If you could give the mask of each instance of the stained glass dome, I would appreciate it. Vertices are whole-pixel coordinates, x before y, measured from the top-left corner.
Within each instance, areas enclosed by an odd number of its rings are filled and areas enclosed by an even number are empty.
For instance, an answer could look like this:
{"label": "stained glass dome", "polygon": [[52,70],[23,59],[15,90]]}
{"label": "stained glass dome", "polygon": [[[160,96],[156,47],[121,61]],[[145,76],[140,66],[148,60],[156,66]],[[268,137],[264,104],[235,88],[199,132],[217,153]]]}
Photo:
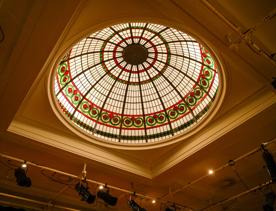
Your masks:
{"label": "stained glass dome", "polygon": [[199,124],[207,114],[213,104],[220,85],[220,79],[219,75],[220,67],[212,52],[187,33],[162,25],[147,23],[134,22],[114,25],[95,32],[75,44],[63,57],[58,63],[52,74],[52,91],[55,107],[58,111],[69,124],[93,141],[125,145],[135,145],[161,142],[180,133],[187,131]]}

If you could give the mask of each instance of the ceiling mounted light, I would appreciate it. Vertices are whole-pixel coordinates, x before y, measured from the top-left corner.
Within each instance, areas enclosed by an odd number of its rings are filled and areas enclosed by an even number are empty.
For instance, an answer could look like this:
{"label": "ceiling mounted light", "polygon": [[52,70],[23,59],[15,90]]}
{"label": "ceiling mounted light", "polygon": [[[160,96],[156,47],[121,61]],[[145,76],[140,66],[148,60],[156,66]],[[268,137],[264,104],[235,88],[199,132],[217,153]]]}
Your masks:
{"label": "ceiling mounted light", "polygon": [[117,203],[117,198],[111,195],[110,196],[109,189],[110,188],[105,187],[104,188],[99,190],[97,193],[97,197],[101,199],[106,203],[111,206],[115,206]]}
{"label": "ceiling mounted light", "polygon": [[166,211],[176,211],[176,207],[174,206],[168,206],[170,207],[166,207],[165,210]]}
{"label": "ceiling mounted light", "polygon": [[146,209],[141,207],[141,206],[137,204],[134,200],[130,198],[128,201],[129,206],[132,208],[132,211],[146,211]]}
{"label": "ceiling mounted light", "polygon": [[94,202],[96,198],[96,196],[92,195],[89,191],[88,182],[87,184],[86,177],[87,173],[86,168],[87,166],[85,162],[83,168],[82,172],[82,176],[79,182],[75,185],[75,189],[81,197],[81,200],[84,201],[85,201],[90,204]]}
{"label": "ceiling mounted light", "polygon": [[25,162],[21,164],[21,168],[26,169],[27,167],[27,162],[25,160]]}
{"label": "ceiling mounted light", "polygon": [[214,174],[214,170],[213,169],[209,169],[208,172],[209,175],[213,175]]}
{"label": "ceiling mounted light", "polygon": [[276,197],[275,193],[272,191],[271,191],[265,194],[265,202],[263,206],[263,211],[272,211],[274,210],[274,206]]}
{"label": "ceiling mounted light", "polygon": [[114,25],[103,29],[89,35],[77,43],[64,55],[57,61],[49,83],[51,92],[51,104],[60,116],[61,121],[78,134],[82,133],[86,139],[106,146],[117,147],[149,146],[165,144],[165,139],[172,140],[172,137],[183,132],[188,132],[193,127],[198,125],[205,118],[217,99],[221,101],[220,90],[222,69],[214,53],[210,49],[190,35],[182,31],[159,24],[139,22],[132,22]]}
{"label": "ceiling mounted light", "polygon": [[264,144],[261,145],[262,152],[262,156],[266,164],[266,166],[270,176],[273,183],[276,181],[276,165],[273,155],[266,149]]}
{"label": "ceiling mounted light", "polygon": [[276,88],[276,77],[272,77],[272,81],[271,84],[275,90]]}
{"label": "ceiling mounted light", "polygon": [[27,177],[26,172],[26,168],[18,167],[16,170],[15,168],[14,175],[16,178],[17,185],[24,187],[31,187],[32,183],[30,177]]}
{"label": "ceiling mounted light", "polygon": [[84,201],[85,201],[90,204],[94,202],[96,197],[89,192],[88,183],[85,181],[81,181],[77,183],[75,187],[76,190],[81,197],[81,200]]}

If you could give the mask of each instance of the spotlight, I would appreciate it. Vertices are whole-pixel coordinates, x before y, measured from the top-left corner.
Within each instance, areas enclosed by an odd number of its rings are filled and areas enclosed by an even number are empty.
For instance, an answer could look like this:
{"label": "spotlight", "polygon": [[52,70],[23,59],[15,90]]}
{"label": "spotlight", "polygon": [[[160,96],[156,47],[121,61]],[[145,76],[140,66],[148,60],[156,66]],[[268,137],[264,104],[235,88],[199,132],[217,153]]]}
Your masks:
{"label": "spotlight", "polygon": [[156,202],[156,200],[154,198],[152,201],[152,204],[155,204]]}
{"label": "spotlight", "polygon": [[[273,80],[272,80],[271,84],[275,90],[276,88],[276,77],[272,77]],[[275,58],[275,55],[274,56]]]}
{"label": "spotlight", "polygon": [[99,190],[97,193],[97,197],[101,199],[109,205],[111,206],[115,206],[117,202],[117,198],[109,194],[109,189],[107,187],[103,187],[105,188]]}
{"label": "spotlight", "polygon": [[208,173],[209,175],[213,175],[214,174],[214,170],[210,169],[209,168]]}
{"label": "spotlight", "polygon": [[276,165],[275,161],[273,157],[269,152],[267,149],[266,150],[264,146],[262,143],[261,147],[263,151],[262,155],[269,173],[273,183],[276,182]]}
{"label": "spotlight", "polygon": [[25,162],[21,164],[21,168],[26,169],[27,167],[27,163]]}
{"label": "spotlight", "polygon": [[26,172],[25,169],[24,169],[20,167],[19,166],[16,170],[15,168],[14,175],[16,178],[17,185],[25,187],[30,187],[32,183],[31,184],[31,180],[30,178],[26,176]]}
{"label": "spotlight", "polygon": [[86,181],[82,181],[78,183],[77,183],[75,187],[76,190],[79,194],[81,196],[81,200],[84,201],[85,201],[89,204],[93,203],[94,202],[96,197],[89,192],[88,189],[88,185]]}
{"label": "spotlight", "polygon": [[101,185],[99,187],[100,190],[104,189],[104,187],[105,186]]}
{"label": "spotlight", "polygon": [[275,197],[276,199],[275,193],[272,191],[266,194],[265,195],[265,204],[263,206],[263,211],[272,211],[274,210],[273,206],[274,208]]}
{"label": "spotlight", "polygon": [[141,207],[132,199],[131,199],[127,201],[129,202],[128,203],[130,207],[131,207],[133,211],[145,211],[147,210]]}
{"label": "spotlight", "polygon": [[170,206],[166,208],[165,211],[176,211],[176,207],[174,206]]}

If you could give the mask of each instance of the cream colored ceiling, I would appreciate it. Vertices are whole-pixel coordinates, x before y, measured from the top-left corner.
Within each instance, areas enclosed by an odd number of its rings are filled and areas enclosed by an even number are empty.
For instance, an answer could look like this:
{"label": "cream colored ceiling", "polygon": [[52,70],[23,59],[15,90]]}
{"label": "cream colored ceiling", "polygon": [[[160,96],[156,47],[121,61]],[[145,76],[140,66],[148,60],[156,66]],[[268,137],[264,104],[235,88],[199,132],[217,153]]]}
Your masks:
{"label": "cream colored ceiling", "polygon": [[[0,5],[0,23],[5,33],[5,39],[1,45],[0,67],[1,121],[0,152],[5,153],[65,171],[80,174],[83,162],[87,162],[93,179],[129,189],[132,181],[135,185],[135,190],[158,198],[168,192],[169,188],[175,189],[204,174],[209,167],[216,168],[258,146],[263,142],[276,137],[276,104],[275,90],[270,86],[271,78],[275,72],[275,66],[267,58],[255,53],[242,41],[234,48],[230,48],[229,38],[238,39],[239,35],[207,6],[205,1],[164,1],[160,0],[148,1],[110,1],[106,0],[98,1],[33,1],[29,0],[17,1],[9,1],[1,0]],[[48,75],[58,56],[83,36],[111,24],[129,20],[131,21],[140,20],[161,23],[190,32],[213,48],[221,60],[225,70],[226,86],[224,101],[211,122],[203,126],[193,135],[169,146],[146,150],[109,149],[84,140],[67,129],[55,115],[50,106],[47,94]],[[242,191],[243,187],[229,168],[207,181],[205,180],[167,199],[198,209]],[[276,7],[272,1],[267,1],[257,6],[250,4],[245,8],[244,2],[236,1],[232,4],[227,1],[215,1],[207,1],[233,23],[245,29],[252,26]],[[32,169],[29,174],[44,182],[31,188],[31,194],[15,186],[10,171],[1,172],[0,190],[8,191],[8,184],[15,193],[29,195],[38,195],[44,200],[51,199],[52,193],[62,189],[61,185],[48,184],[37,169]],[[250,186],[256,185],[266,178],[261,159],[250,160],[250,166],[243,162],[237,167],[243,176],[250,181]],[[272,38],[275,28],[275,18],[253,35],[265,50],[275,54],[275,39]],[[68,190],[64,196],[58,196],[60,202],[67,204],[69,199],[76,198],[73,190]],[[227,179],[234,179],[236,183],[228,189],[223,187]],[[246,205],[246,199],[233,205],[237,210]],[[127,210],[122,201],[116,209]],[[85,207],[77,200],[73,200],[71,204]],[[158,209],[145,202],[141,201],[151,210]],[[41,190],[48,186],[53,187],[46,191]],[[257,202],[262,195],[255,196]]]}

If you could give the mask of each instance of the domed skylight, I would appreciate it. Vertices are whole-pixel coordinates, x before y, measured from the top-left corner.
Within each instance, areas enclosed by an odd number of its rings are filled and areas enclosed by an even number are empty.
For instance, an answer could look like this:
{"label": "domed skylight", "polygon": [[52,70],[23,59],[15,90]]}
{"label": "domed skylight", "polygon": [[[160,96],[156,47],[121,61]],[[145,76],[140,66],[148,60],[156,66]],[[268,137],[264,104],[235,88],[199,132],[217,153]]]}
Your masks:
{"label": "domed skylight", "polygon": [[211,52],[191,36],[181,31],[161,25],[146,23],[124,23],[105,28],[92,34],[78,42],[60,61],[54,72],[53,94],[57,108],[67,121],[93,141],[95,136],[101,139],[96,140],[107,143],[131,145],[144,144],[160,141],[186,131],[199,123],[207,113],[212,105],[219,87],[218,65]]}

